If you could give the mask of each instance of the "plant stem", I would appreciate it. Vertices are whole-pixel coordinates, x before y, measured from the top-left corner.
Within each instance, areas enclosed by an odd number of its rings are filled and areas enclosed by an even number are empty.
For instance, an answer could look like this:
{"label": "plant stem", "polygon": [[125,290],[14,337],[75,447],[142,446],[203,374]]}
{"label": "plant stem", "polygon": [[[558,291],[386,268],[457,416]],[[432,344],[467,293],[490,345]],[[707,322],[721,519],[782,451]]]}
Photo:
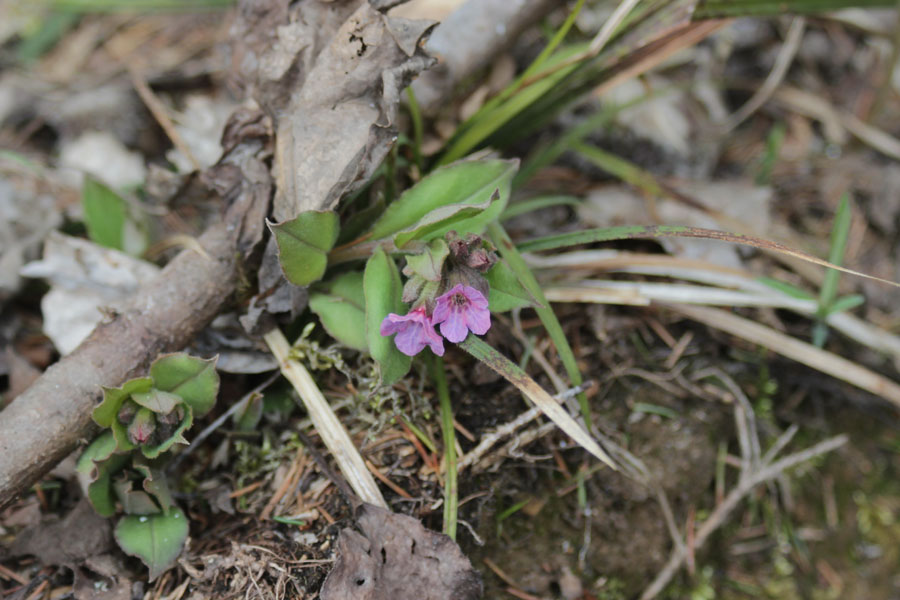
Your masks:
{"label": "plant stem", "polygon": [[443,532],[452,539],[456,539],[458,504],[458,492],[456,442],[451,401],[442,358],[434,357],[431,363],[431,369],[440,403],[441,424],[446,468],[444,493]]}

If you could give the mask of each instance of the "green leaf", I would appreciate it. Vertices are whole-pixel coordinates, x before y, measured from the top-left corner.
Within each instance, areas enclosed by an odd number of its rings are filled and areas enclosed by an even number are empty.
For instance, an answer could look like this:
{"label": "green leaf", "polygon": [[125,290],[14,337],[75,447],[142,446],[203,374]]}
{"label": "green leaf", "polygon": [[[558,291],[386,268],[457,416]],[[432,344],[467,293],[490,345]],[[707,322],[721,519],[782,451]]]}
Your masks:
{"label": "green leaf", "polygon": [[155,460],[152,464],[140,456],[135,456],[133,467],[137,471],[144,477],[142,484],[144,491],[153,497],[166,514],[175,506],[164,470],[164,463]]}
{"label": "green leaf", "polygon": [[403,248],[412,241],[417,240],[427,241],[441,236],[451,229],[461,229],[465,231],[467,222],[481,214],[499,199],[499,192],[495,190],[493,194],[482,202],[475,204],[452,204],[439,207],[430,212],[412,226],[396,234],[394,238],[395,245],[399,248]]}
{"label": "green leaf", "polygon": [[494,312],[505,312],[517,308],[541,306],[540,304],[525,287],[505,261],[498,261],[485,275],[490,286],[489,303],[489,311]]}
{"label": "green leaf", "polygon": [[155,439],[163,439],[158,445],[143,444],[140,448],[142,454],[149,459],[154,459],[177,443],[184,444],[188,443],[182,434],[192,425],[193,417],[193,411],[190,404],[184,403],[184,414],[180,420],[170,427],[171,431],[167,431],[165,425],[161,423],[159,419],[157,421],[157,435]]}
{"label": "green leaf", "polygon": [[100,245],[127,252],[134,255],[140,255],[147,247],[147,235],[144,227],[131,216],[127,202],[113,190],[93,178],[86,175],[82,192],[82,202],[85,223],[90,239]]}
{"label": "green leaf", "polygon": [[497,218],[504,208],[509,194],[510,182],[518,167],[518,160],[506,160],[492,159],[461,161],[436,170],[409,189],[390,205],[371,230],[370,238],[376,240],[383,239],[413,227],[436,209],[450,205],[479,205],[489,199],[495,190],[499,190],[500,198],[481,214],[461,222],[457,222],[443,230],[441,226],[427,233],[429,239],[439,236],[453,228],[462,234]]}
{"label": "green leaf", "polygon": [[334,245],[338,237],[339,229],[338,215],[331,211],[308,211],[299,214],[295,219],[278,224],[268,223],[277,243],[280,263],[287,279],[295,285],[304,286],[319,280],[324,275],[328,260],[327,255]]}
{"label": "green leaf", "polygon": [[[831,236],[831,242],[828,261],[833,264],[840,266],[843,260],[848,240],[852,217],[848,193],[844,193],[840,201],[834,223]],[[819,297],[819,315],[825,315],[837,296],[840,272],[835,270],[828,270],[825,274]]]}
{"label": "green leaf", "polygon": [[846,311],[861,305],[865,302],[865,298],[861,295],[857,294],[852,294],[839,298],[833,302],[827,311],[828,316],[841,312]]}
{"label": "green leaf", "polygon": [[409,255],[406,258],[407,265],[403,271],[405,275],[409,276],[416,274],[429,281],[436,282],[440,281],[444,262],[449,254],[449,247],[442,237],[431,241],[421,253]]}
{"label": "green leaf", "polygon": [[181,404],[182,400],[180,396],[154,388],[148,392],[138,393],[134,393],[130,396],[136,403],[158,414],[167,414],[173,410],[177,404]]}
{"label": "green leaf", "polygon": [[[583,380],[576,358],[561,325],[534,275],[500,223],[492,223],[489,227],[489,232],[494,243],[518,279],[540,305],[534,309],[551,339],[555,347],[572,385],[576,386],[581,384]],[[590,407],[586,396],[582,391],[577,396],[584,421],[590,429],[591,423],[591,416]]]}
{"label": "green leaf", "polygon": [[149,392],[153,385],[153,380],[147,376],[126,381],[121,388],[111,388],[103,387],[104,395],[104,400],[93,411],[92,416],[95,422],[102,427],[110,427],[117,422],[117,417],[119,410],[126,399],[134,393]]}
{"label": "green leaf", "polygon": [[406,306],[401,302],[402,286],[399,273],[393,261],[379,245],[366,264],[363,283],[366,309],[366,335],[370,352],[380,366],[383,383],[390,384],[407,373],[411,365],[411,358],[398,350],[390,336],[381,336],[380,327],[383,320],[389,313],[406,314]]}
{"label": "green leaf", "polygon": [[501,215],[499,220],[504,221],[523,214],[545,208],[557,206],[570,206],[574,207],[578,206],[582,203],[577,197],[562,195],[554,195],[550,196],[541,196],[516,202],[507,207]]}
{"label": "green leaf", "polygon": [[314,292],[310,294],[309,307],[320,319],[327,332],[338,341],[351,348],[362,351],[367,350],[365,311],[365,296],[363,288],[363,274],[359,272],[347,272],[326,283],[324,292]]}
{"label": "green leaf", "polygon": [[781,292],[793,298],[805,300],[815,300],[814,296],[801,288],[787,282],[767,277],[758,277],[757,281]]}
{"label": "green leaf", "polygon": [[113,481],[112,486],[115,492],[116,496],[122,504],[123,510],[127,515],[151,515],[161,513],[160,507],[146,491],[134,489],[134,482],[126,477],[122,477]]}
{"label": "green leaf", "polygon": [[128,455],[122,454],[114,454],[116,447],[116,441],[112,433],[108,431],[102,434],[91,443],[80,456],[76,466],[79,481],[83,492],[90,502],[96,512],[101,516],[110,517],[116,513],[116,502],[110,483],[110,477],[122,468],[128,460]]}
{"label": "green leaf", "polygon": [[175,506],[168,514],[162,513],[151,515],[139,515],[126,516],[119,521],[115,529],[115,537],[118,544],[127,554],[138,557],[148,566],[150,579],[152,581],[173,564],[181,552],[189,531],[188,521],[183,512]]}
{"label": "green leaf", "polygon": [[153,362],[150,368],[150,374],[156,388],[180,396],[192,409],[195,416],[200,417],[208,413],[214,406],[219,387],[219,377],[215,368],[216,358],[204,359],[193,357],[184,353],[176,353],[162,356]]}

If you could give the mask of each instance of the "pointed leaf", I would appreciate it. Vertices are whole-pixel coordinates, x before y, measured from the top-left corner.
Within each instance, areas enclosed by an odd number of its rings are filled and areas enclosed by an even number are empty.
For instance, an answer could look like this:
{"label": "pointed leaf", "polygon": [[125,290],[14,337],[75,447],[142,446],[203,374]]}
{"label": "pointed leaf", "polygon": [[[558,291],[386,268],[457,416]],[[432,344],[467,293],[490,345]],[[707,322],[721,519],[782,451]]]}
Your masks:
{"label": "pointed leaf", "polygon": [[[409,189],[390,205],[371,230],[370,237],[376,240],[386,238],[411,227],[438,208],[450,205],[478,205],[489,199],[494,191],[500,189],[500,200],[492,204],[488,210],[473,218],[480,221],[484,216],[484,223],[494,219],[502,212],[509,194],[510,182],[518,167],[518,160],[507,160],[491,159],[461,161],[436,170]],[[461,234],[473,228],[458,223],[446,229],[457,229]],[[445,233],[439,229],[428,233],[430,238],[436,237]]]}
{"label": "pointed leaf", "polygon": [[304,286],[321,279],[327,266],[327,253],[335,244],[339,231],[339,220],[337,214],[331,211],[322,212],[308,211],[299,214],[295,219],[278,224],[268,224],[275,238],[278,248],[280,262],[286,278],[295,285]]}
{"label": "pointed leaf", "polygon": [[81,455],[76,465],[76,469],[82,490],[98,514],[105,517],[112,517],[116,511],[115,498],[110,483],[110,477],[121,469],[128,460],[128,455],[114,454],[116,447],[116,442],[111,432],[107,431],[101,435],[90,444]]}
{"label": "pointed leaf", "polygon": [[449,248],[446,242],[441,237],[430,242],[421,253],[410,255],[406,257],[407,264],[403,271],[405,275],[410,276],[413,274],[419,275],[426,280],[436,282],[441,280],[444,262],[449,254]]}
{"label": "pointed leaf", "polygon": [[523,285],[509,266],[503,261],[498,261],[485,275],[490,286],[489,301],[489,311],[494,312],[503,312],[518,308],[539,306],[540,304]]}
{"label": "pointed leaf", "polygon": [[176,405],[182,403],[182,398],[175,394],[154,388],[147,392],[131,394],[131,397],[136,403],[158,414],[166,414],[172,411]]}
{"label": "pointed leaf", "polygon": [[134,393],[148,392],[153,387],[153,382],[151,378],[147,377],[142,377],[127,381],[121,388],[111,388],[103,387],[104,395],[104,399],[94,410],[92,414],[93,420],[102,427],[110,427],[117,421],[117,417],[119,410],[126,399]]}
{"label": "pointed leaf", "polygon": [[181,552],[189,531],[187,519],[179,508],[175,507],[167,514],[161,513],[153,515],[135,515],[123,517],[115,527],[115,537],[121,548],[130,555],[140,558],[149,568],[151,581],[172,565]]}
{"label": "pointed leaf", "polygon": [[160,513],[160,507],[155,503],[150,494],[142,490],[134,490],[134,482],[126,477],[122,477],[113,481],[112,486],[118,499],[121,502],[124,512],[129,515],[150,515]]}
{"label": "pointed leaf", "polygon": [[143,490],[153,497],[165,513],[168,513],[171,508],[175,506],[171,493],[168,486],[168,482],[163,469],[166,464],[160,464],[161,461],[154,461],[153,465],[141,456],[135,456],[133,467],[138,472],[144,477],[142,484]]}
{"label": "pointed leaf", "polygon": [[399,273],[393,260],[378,246],[366,264],[364,275],[364,290],[366,305],[366,335],[370,352],[380,366],[383,381],[387,384],[392,383],[407,373],[411,365],[411,358],[398,350],[390,337],[381,336],[380,327],[383,320],[389,313],[406,314],[407,307],[401,302],[402,286]]}
{"label": "pointed leaf", "polygon": [[195,416],[200,417],[206,414],[214,406],[219,386],[219,377],[215,368],[216,358],[208,359],[202,359],[182,353],[177,353],[162,356],[153,362],[150,369],[150,374],[156,388],[180,396],[193,410]]}
{"label": "pointed leaf", "polygon": [[454,204],[438,207],[426,215],[411,227],[403,230],[394,236],[395,245],[399,248],[404,248],[411,242],[417,240],[427,241],[443,235],[448,230],[461,228],[465,230],[465,222],[484,212],[493,202],[499,198],[499,193],[497,197],[491,196],[476,204]]}
{"label": "pointed leaf", "polygon": [[365,297],[363,287],[363,274],[358,272],[347,272],[326,284],[323,291],[310,293],[309,307],[319,318],[328,333],[341,343],[351,348],[362,351],[367,350],[365,315]]}
{"label": "pointed leaf", "polygon": [[89,176],[85,176],[82,192],[82,202],[85,225],[91,240],[100,245],[119,250],[124,250],[124,233],[128,212],[127,204],[119,195],[110,188]]}

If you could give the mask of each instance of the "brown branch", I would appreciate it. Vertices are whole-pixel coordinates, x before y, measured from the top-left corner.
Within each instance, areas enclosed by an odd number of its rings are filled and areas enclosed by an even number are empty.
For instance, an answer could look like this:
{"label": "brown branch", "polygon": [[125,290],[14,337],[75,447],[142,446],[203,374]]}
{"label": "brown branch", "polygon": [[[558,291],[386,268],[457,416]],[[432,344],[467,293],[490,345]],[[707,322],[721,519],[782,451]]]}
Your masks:
{"label": "brown branch", "polygon": [[146,372],[150,363],[159,353],[182,348],[215,317],[234,291],[237,279],[236,241],[223,223],[208,230],[198,241],[211,259],[191,250],[182,252],[152,281],[142,287],[125,310],[98,326],[87,340],[72,353],[51,367],[30,387],[0,413],[0,508],[7,505],[57,463],[97,431],[90,413],[103,394],[100,385],[115,386],[127,378]]}

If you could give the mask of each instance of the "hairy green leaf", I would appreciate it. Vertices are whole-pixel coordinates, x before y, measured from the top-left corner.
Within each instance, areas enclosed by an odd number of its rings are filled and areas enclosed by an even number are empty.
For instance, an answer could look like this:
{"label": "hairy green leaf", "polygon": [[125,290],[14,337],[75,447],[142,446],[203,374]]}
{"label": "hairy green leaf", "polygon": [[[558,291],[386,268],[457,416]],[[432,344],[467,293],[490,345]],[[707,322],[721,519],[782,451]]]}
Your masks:
{"label": "hairy green leaf", "polygon": [[215,367],[217,358],[205,359],[190,356],[184,353],[175,353],[162,356],[154,361],[150,368],[150,375],[156,388],[180,396],[191,408],[195,416],[200,417],[209,412],[214,406],[219,387],[219,377]]}
{"label": "hairy green leaf", "polygon": [[332,211],[308,211],[299,214],[295,219],[278,224],[268,224],[275,238],[278,248],[280,264],[287,279],[292,283],[299,286],[305,286],[319,280],[324,275],[328,260],[327,253],[334,245],[339,235],[339,222],[338,215]]}
{"label": "hairy green leaf", "polygon": [[323,291],[316,291],[310,294],[309,307],[320,319],[327,332],[344,345],[357,350],[364,351],[368,349],[368,343],[366,338],[365,297],[363,286],[363,274],[358,272],[347,272],[325,284]]}
{"label": "hairy green leaf", "polygon": [[541,305],[525,287],[509,266],[503,261],[498,261],[485,275],[490,286],[489,303],[490,312],[505,312],[515,308],[532,307]]}
{"label": "hairy green leaf", "polygon": [[391,337],[385,337],[380,334],[380,326],[385,317],[390,313],[405,314],[406,306],[401,302],[402,288],[400,275],[394,262],[379,245],[367,262],[364,274],[364,289],[366,312],[366,335],[370,352],[380,366],[383,382],[392,383],[407,373],[411,365],[411,358],[400,352],[396,347]]}
{"label": "hairy green leaf", "polygon": [[[433,211],[451,205],[482,205],[490,199],[495,190],[499,190],[499,199],[491,203],[490,207],[475,216],[431,229],[421,239],[433,239],[452,229],[462,233],[483,229],[487,222],[496,219],[505,207],[508,197],[511,180],[518,167],[518,160],[507,160],[491,159],[461,161],[436,170],[409,189],[390,205],[371,230],[370,238],[376,240],[383,239],[413,227]],[[404,235],[403,242],[408,241]]]}
{"label": "hairy green leaf", "polygon": [[162,513],[151,515],[132,515],[123,517],[118,523],[115,529],[115,538],[119,545],[127,554],[138,557],[148,566],[151,581],[172,565],[181,552],[189,530],[187,518],[179,508],[173,507],[168,514]]}

